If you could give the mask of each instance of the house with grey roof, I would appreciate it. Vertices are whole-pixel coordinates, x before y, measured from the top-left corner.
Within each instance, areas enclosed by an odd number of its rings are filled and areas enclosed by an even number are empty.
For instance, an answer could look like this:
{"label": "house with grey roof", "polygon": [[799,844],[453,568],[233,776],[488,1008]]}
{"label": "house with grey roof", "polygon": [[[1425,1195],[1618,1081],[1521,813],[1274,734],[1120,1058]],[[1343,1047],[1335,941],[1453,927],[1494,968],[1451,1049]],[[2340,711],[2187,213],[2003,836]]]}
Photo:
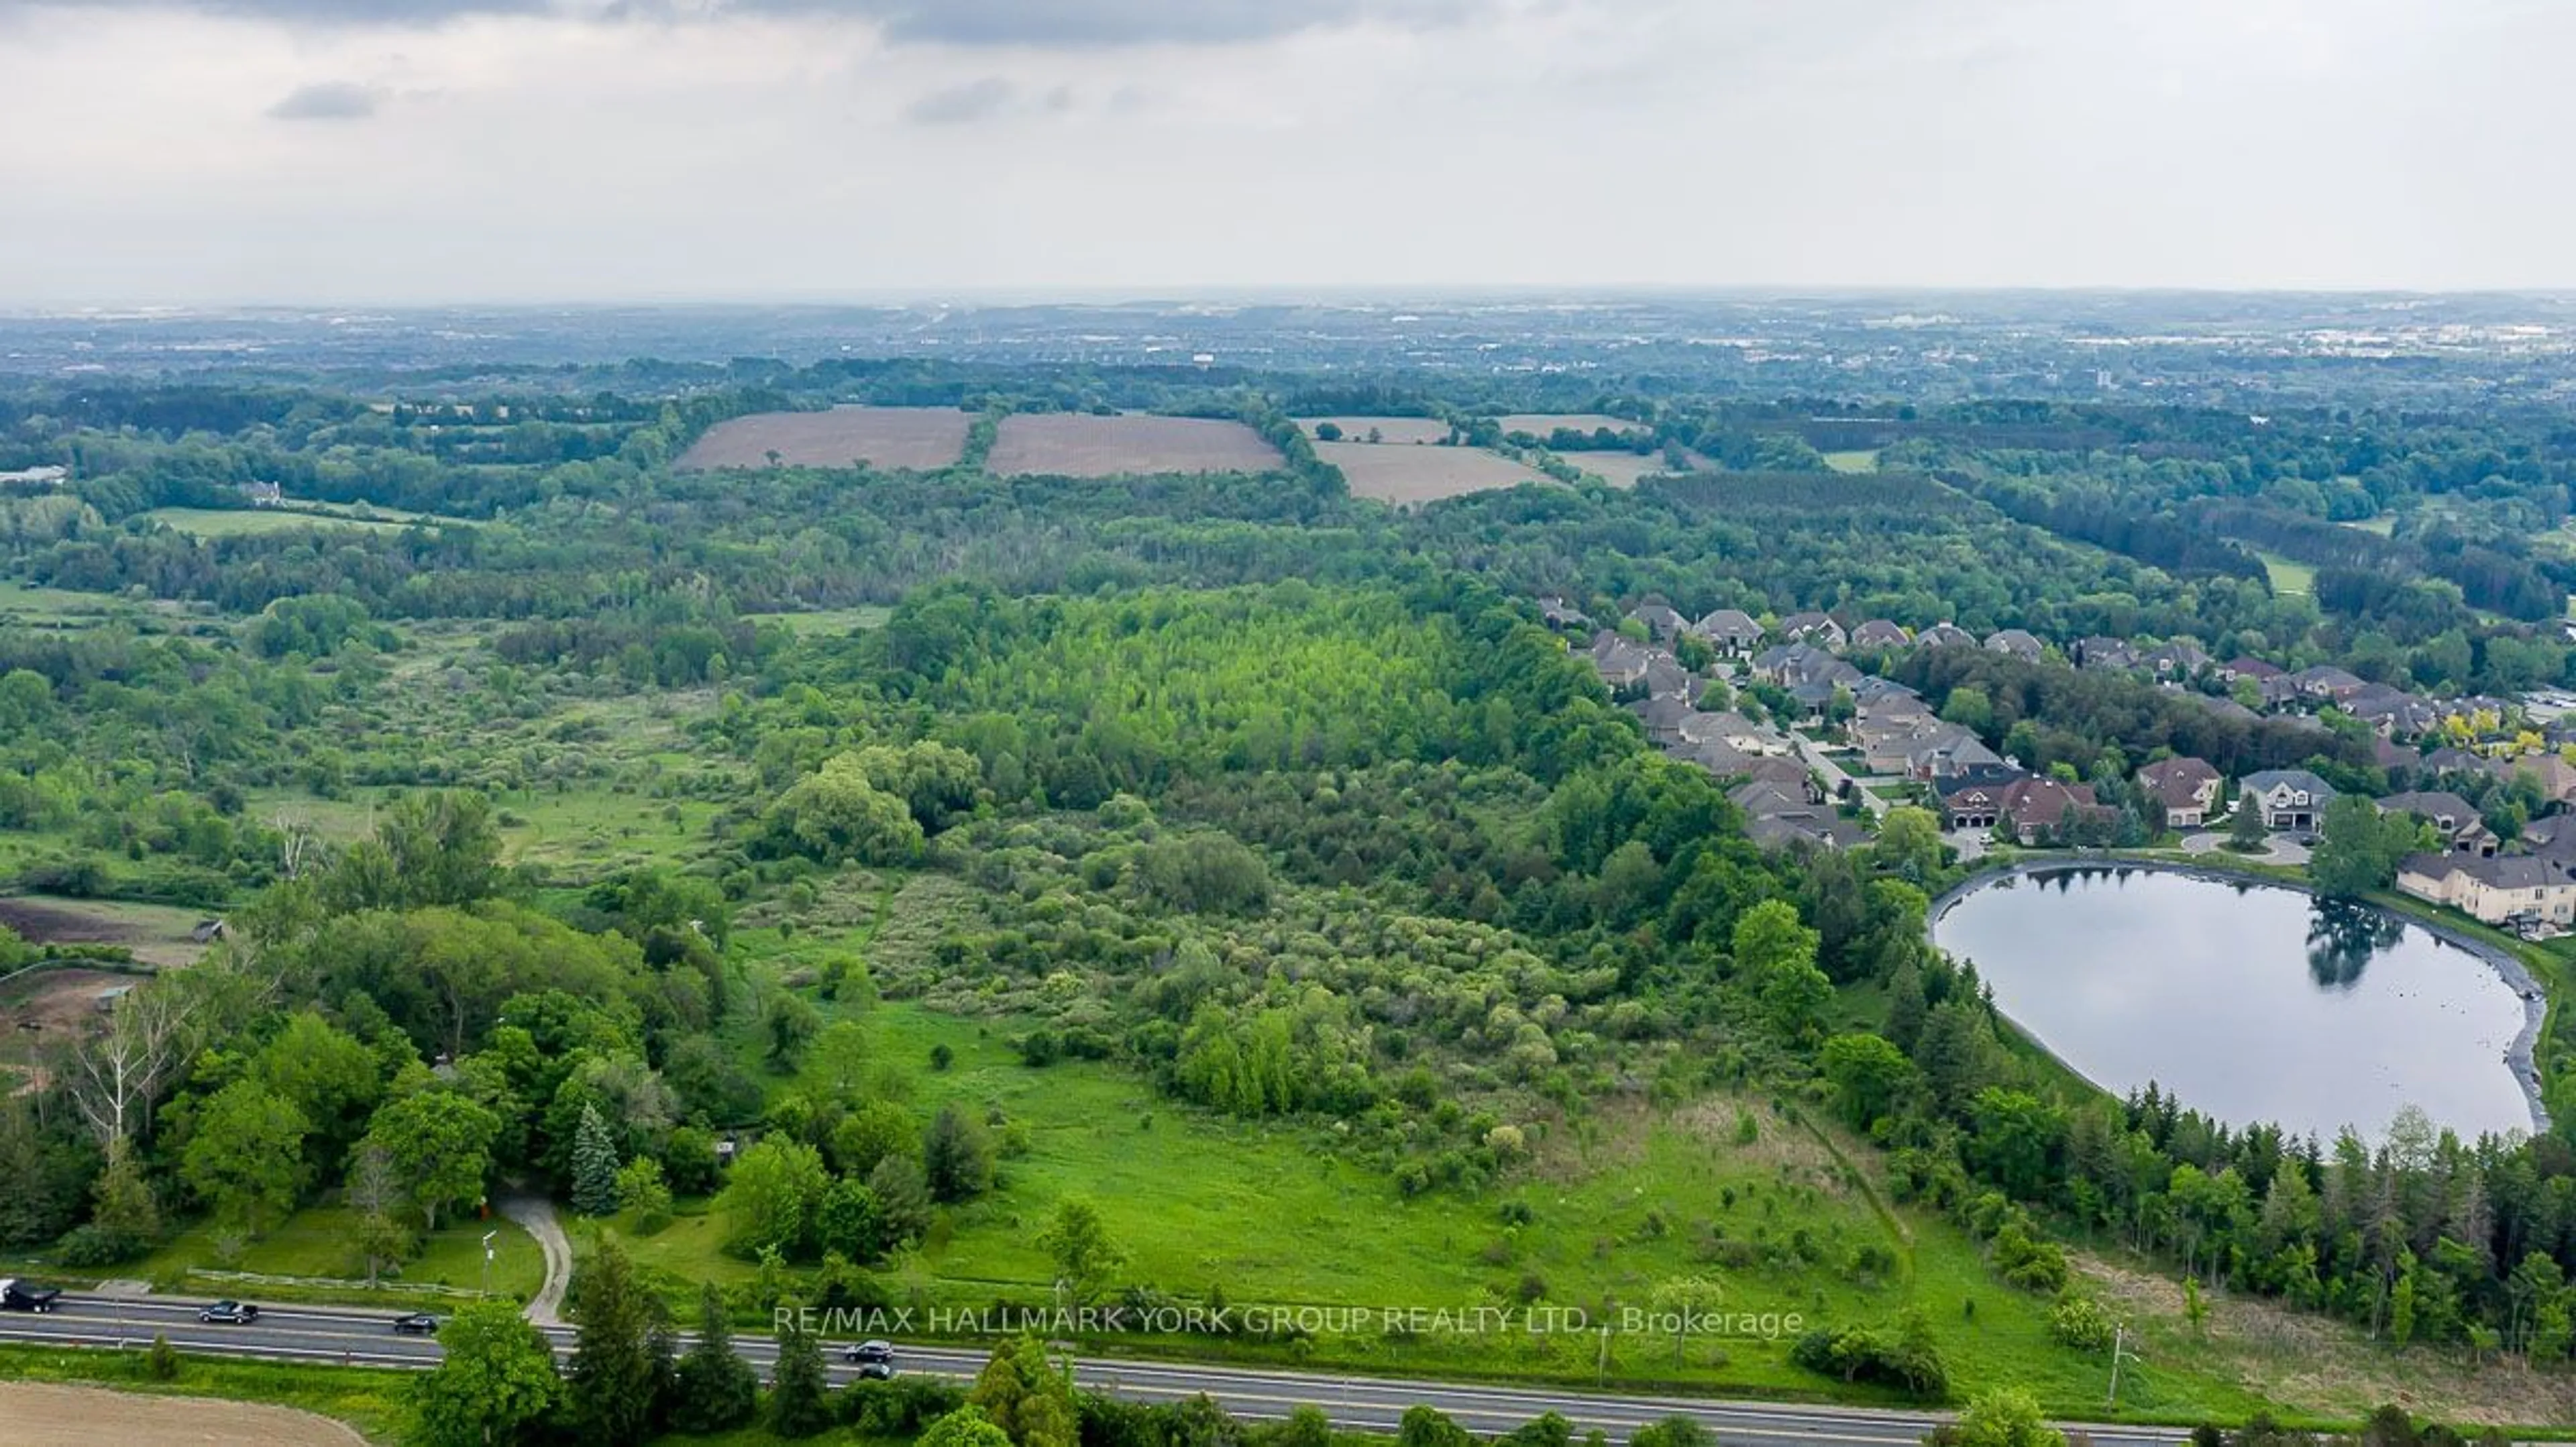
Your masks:
{"label": "house with grey roof", "polygon": [[1828,614],[1816,611],[1802,611],[1780,618],[1773,631],[1784,639],[1809,642],[1829,648],[1843,647],[1848,640],[1845,630]]}
{"label": "house with grey roof", "polygon": [[2260,771],[2246,776],[2239,785],[2240,807],[2254,808],[2269,831],[2304,831],[2319,828],[2326,805],[2335,797],[2336,791],[2316,774],[2302,769]]}
{"label": "house with grey roof", "polygon": [[2449,791],[2414,791],[2388,795],[2375,801],[2382,814],[2405,814],[2432,826],[2446,840],[2448,851],[2490,858],[2501,851],[2501,839],[2486,826],[2479,811],[2464,797]]}
{"label": "house with grey roof", "polygon": [[1721,608],[1708,613],[1690,626],[1690,631],[1711,644],[1719,653],[1729,656],[1744,656],[1759,648],[1765,635],[1762,625],[1747,612],[1731,608]]}
{"label": "house with grey roof", "polygon": [[1879,618],[1864,621],[1851,631],[1850,641],[1853,646],[1872,648],[1894,648],[1907,646],[1912,637],[1903,626],[1887,619]]}
{"label": "house with grey roof", "polygon": [[1657,640],[1669,642],[1678,637],[1687,624],[1687,620],[1659,595],[1649,595],[1626,615],[1644,624]]}
{"label": "house with grey roof", "polygon": [[2556,856],[2520,855],[2477,856],[2454,853],[2411,855],[2400,864],[2395,885],[2403,893],[2460,911],[2493,926],[2546,922],[2563,926],[2576,922],[2576,874],[2570,861]]}
{"label": "house with grey roof", "polygon": [[1913,641],[1920,647],[1933,648],[1959,646],[1976,646],[1977,640],[1972,634],[1950,622],[1944,621],[1922,631]]}
{"label": "house with grey roof", "polygon": [[1983,645],[1987,650],[2028,662],[2038,662],[2043,656],[2046,648],[2035,635],[2018,628],[2001,629],[1987,637]]}

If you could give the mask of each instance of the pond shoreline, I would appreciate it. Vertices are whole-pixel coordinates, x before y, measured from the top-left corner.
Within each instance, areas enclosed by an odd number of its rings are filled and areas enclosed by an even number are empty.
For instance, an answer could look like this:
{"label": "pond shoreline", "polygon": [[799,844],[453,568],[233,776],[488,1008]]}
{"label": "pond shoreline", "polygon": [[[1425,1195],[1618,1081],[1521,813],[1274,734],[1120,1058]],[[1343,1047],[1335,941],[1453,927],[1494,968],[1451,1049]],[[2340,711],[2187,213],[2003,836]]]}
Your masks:
{"label": "pond shoreline", "polygon": [[[2548,1011],[2547,993],[2523,963],[2509,952],[2445,923],[2369,903],[2361,905],[2468,953],[2486,964],[2516,995],[2523,1008],[2524,1024],[2504,1054],[2505,1065],[2526,1100],[2533,1136],[2547,1133],[2552,1126],[2536,1064],[2536,1050]],[[2240,887],[2268,887],[2316,898],[2316,891],[2308,884],[2218,867],[2104,853],[2019,861],[1973,873],[1932,900],[1926,914],[1926,938],[1931,939],[1941,919],[1962,900],[1987,887],[2025,876],[2071,870],[2139,870]],[[2051,1058],[2080,1077],[2100,1087],[2018,1023],[2013,1027]]]}

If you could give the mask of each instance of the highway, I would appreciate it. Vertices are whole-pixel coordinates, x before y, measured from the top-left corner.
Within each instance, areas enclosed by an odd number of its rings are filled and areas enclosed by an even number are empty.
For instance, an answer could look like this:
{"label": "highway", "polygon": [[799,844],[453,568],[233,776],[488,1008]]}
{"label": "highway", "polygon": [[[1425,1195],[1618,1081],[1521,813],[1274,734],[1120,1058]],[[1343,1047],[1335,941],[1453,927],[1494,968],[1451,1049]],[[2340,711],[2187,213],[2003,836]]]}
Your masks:
{"label": "highway", "polygon": [[[1621,1442],[1639,1427],[1675,1414],[1696,1418],[1726,1443],[1760,1447],[1912,1447],[1941,1417],[1920,1413],[1430,1382],[1219,1366],[1095,1358],[1076,1361],[1076,1380],[1085,1390],[1140,1402],[1173,1402],[1204,1394],[1235,1416],[1249,1420],[1278,1420],[1300,1405],[1315,1405],[1340,1427],[1392,1433],[1408,1406],[1433,1406],[1479,1435],[1506,1432],[1550,1410]],[[54,1314],[0,1313],[0,1340],[71,1346],[141,1348],[162,1332],[183,1352],[421,1370],[437,1364],[441,1351],[433,1338],[394,1334],[389,1313],[289,1306],[264,1307],[256,1323],[240,1326],[199,1324],[199,1302],[162,1298],[65,1296]],[[900,1370],[970,1379],[986,1359],[979,1350],[897,1346]],[[2172,1447],[2188,1435],[2175,1429],[2070,1425],[2088,1432],[2096,1447]],[[768,1377],[777,1349],[769,1337],[737,1336],[736,1349]],[[831,1378],[837,1387],[856,1379],[836,1340],[826,1346]],[[569,1356],[575,1332],[561,1327],[544,1329],[560,1356]]]}

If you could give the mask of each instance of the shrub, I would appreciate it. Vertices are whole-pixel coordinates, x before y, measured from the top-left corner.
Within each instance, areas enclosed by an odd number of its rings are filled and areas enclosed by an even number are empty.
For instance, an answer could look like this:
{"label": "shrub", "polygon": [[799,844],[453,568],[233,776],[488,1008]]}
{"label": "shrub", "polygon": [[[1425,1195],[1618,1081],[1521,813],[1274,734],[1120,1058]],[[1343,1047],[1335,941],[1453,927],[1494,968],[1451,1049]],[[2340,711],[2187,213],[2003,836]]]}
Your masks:
{"label": "shrub", "polygon": [[2109,1315],[2099,1303],[2088,1297],[2069,1294],[2061,1297],[2050,1312],[2049,1325],[2052,1336],[2061,1344],[2080,1352],[2095,1353],[2109,1349],[2114,1341],[2115,1327]]}
{"label": "shrub", "polygon": [[184,1360],[165,1334],[156,1332],[154,1339],[143,1360],[144,1373],[148,1379],[158,1382],[172,1382],[179,1376]]}

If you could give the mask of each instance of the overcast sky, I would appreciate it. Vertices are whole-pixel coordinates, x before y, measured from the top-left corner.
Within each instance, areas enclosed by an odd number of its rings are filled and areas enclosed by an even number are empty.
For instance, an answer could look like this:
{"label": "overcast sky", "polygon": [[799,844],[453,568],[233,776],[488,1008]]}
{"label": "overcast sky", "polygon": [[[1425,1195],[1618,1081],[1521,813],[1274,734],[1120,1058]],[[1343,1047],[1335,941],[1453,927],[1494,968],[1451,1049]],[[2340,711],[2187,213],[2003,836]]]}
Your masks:
{"label": "overcast sky", "polygon": [[1114,298],[1231,288],[1942,285],[2451,288],[2576,286],[2567,138],[2576,135],[2576,5],[2559,0],[0,0],[0,304],[917,298],[1041,290]]}

